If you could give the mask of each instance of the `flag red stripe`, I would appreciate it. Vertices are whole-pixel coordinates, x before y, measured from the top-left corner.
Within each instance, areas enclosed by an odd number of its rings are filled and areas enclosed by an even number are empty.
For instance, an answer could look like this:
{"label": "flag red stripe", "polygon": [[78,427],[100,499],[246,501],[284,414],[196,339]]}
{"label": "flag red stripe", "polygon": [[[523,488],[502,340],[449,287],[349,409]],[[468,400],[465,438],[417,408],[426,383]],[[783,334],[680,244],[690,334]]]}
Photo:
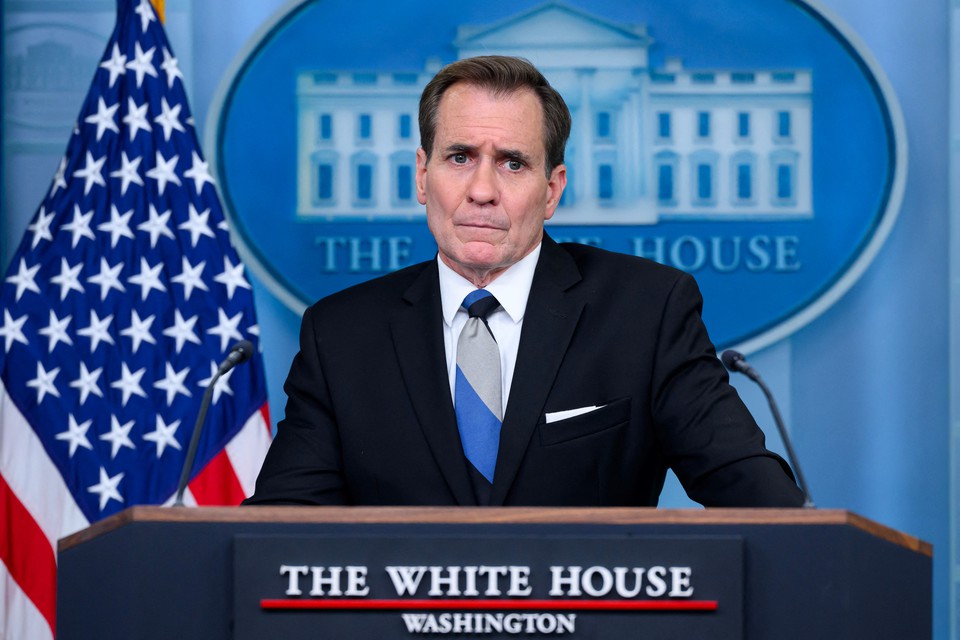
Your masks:
{"label": "flag red stripe", "polygon": [[222,449],[208,464],[189,484],[189,488],[199,506],[216,506],[223,505],[234,506],[239,504],[246,497],[227,454],[226,450]]}
{"label": "flag red stripe", "polygon": [[607,611],[716,611],[719,603],[713,600],[499,600],[427,600],[405,599],[383,600],[342,599],[306,600],[284,599],[262,599],[260,607],[264,609],[376,610],[580,610]]}
{"label": "flag red stripe", "polygon": [[56,593],[56,559],[47,537],[8,485],[4,477],[0,474],[0,521],[5,526],[0,526],[0,559],[7,567],[9,573],[50,626],[52,633],[55,627]]}

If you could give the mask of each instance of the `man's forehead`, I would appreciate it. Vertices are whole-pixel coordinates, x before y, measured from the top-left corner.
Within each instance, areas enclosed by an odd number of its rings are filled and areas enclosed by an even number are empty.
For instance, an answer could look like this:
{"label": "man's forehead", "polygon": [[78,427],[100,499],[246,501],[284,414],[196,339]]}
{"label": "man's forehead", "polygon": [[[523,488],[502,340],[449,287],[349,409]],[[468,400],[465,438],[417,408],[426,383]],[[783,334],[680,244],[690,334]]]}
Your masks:
{"label": "man's forehead", "polygon": [[[532,89],[524,87],[508,91],[498,91],[482,86],[460,82],[450,87],[441,98],[438,110],[436,147],[470,144],[468,140],[457,140],[461,136],[482,131],[488,125],[492,128],[515,129],[517,134],[515,142],[505,145],[511,147],[524,141],[530,144],[543,146],[543,110],[538,97]],[[488,110],[489,102],[500,103],[510,103],[510,107],[506,112]]]}

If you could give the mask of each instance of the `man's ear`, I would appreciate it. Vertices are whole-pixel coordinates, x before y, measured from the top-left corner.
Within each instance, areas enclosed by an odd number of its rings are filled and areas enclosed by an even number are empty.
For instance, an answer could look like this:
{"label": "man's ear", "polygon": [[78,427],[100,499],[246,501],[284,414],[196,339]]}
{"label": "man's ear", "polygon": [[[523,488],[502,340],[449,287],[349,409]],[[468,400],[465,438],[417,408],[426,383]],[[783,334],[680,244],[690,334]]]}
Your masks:
{"label": "man's ear", "polygon": [[426,188],[425,184],[427,165],[427,156],[422,147],[417,149],[416,160],[416,189],[418,202],[424,206],[426,203]]}
{"label": "man's ear", "polygon": [[562,164],[555,167],[552,172],[547,184],[547,198],[544,219],[549,220],[553,215],[559,203],[567,182],[566,166]]}

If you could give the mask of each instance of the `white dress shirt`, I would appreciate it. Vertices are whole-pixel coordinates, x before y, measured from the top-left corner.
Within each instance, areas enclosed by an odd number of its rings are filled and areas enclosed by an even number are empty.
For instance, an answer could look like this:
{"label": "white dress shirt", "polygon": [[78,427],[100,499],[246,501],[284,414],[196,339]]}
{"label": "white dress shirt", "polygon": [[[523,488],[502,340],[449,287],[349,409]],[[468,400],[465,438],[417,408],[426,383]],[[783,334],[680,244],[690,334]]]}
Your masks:
{"label": "white dress shirt", "polygon": [[[485,288],[500,302],[502,306],[488,316],[487,321],[500,349],[502,384],[502,408],[505,413],[515,367],[524,314],[541,248],[539,243],[532,252],[503,272]],[[439,278],[444,328],[445,353],[451,397],[455,399],[456,353],[459,336],[469,316],[461,305],[467,294],[476,289],[474,285],[454,271],[441,260],[438,253]]]}

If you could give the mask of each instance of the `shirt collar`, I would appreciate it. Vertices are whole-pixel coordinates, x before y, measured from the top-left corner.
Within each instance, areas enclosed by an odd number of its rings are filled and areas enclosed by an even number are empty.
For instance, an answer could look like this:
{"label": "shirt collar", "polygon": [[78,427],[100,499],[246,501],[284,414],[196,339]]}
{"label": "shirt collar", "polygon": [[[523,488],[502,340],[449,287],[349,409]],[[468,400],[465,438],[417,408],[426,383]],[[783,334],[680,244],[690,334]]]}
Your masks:
{"label": "shirt collar", "polygon": [[[498,299],[502,307],[514,323],[520,323],[523,318],[542,244],[538,244],[528,255],[509,267],[485,288]],[[466,295],[477,288],[474,285],[443,262],[438,254],[439,279],[443,317],[446,324],[450,326]]]}

